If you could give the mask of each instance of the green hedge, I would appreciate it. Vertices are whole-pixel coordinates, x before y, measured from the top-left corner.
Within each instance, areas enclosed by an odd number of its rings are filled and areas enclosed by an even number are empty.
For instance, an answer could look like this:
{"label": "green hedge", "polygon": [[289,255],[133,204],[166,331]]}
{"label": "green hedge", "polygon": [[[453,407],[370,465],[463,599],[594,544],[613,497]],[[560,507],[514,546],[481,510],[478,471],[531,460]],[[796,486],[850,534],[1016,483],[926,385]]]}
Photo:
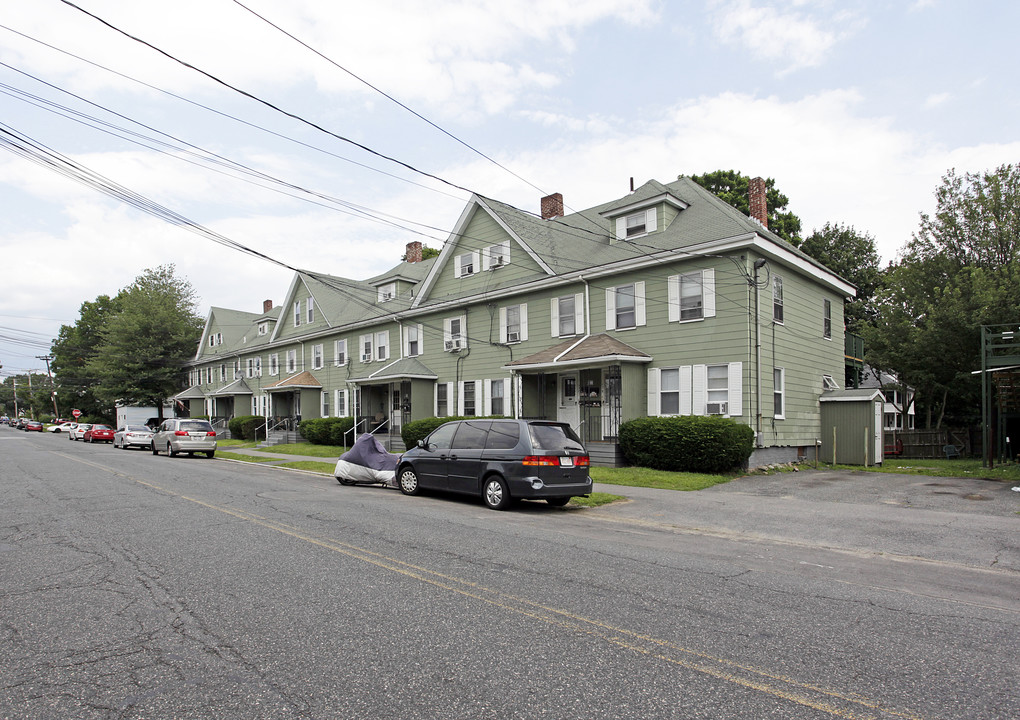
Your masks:
{"label": "green hedge", "polygon": [[747,461],[753,449],[754,431],[748,426],[720,416],[680,416],[682,417],[641,418],[625,422],[620,426],[619,439],[621,450],[629,464],[659,470],[712,473],[731,470],[743,466]]}
{"label": "green hedge", "polygon": [[345,440],[344,435],[353,428],[355,418],[349,417],[341,418],[315,418],[303,420],[299,423],[298,429],[303,438],[312,444],[346,446],[352,439],[354,435],[348,435]]}
{"label": "green hedge", "polygon": [[265,424],[265,419],[257,415],[245,415],[241,416],[236,416],[228,421],[228,428],[233,439],[241,439],[250,441],[254,440],[265,439],[265,429],[261,427]]}

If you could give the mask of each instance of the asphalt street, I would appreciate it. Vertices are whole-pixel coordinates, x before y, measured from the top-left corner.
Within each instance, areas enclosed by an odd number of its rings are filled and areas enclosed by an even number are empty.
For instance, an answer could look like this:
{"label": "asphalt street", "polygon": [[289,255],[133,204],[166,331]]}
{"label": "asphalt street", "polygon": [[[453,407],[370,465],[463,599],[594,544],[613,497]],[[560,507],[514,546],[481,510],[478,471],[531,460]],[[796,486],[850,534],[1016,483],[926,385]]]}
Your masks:
{"label": "asphalt street", "polygon": [[169,458],[0,429],[0,718],[914,718],[1020,718],[1017,672],[1020,635],[1020,495],[1005,484],[962,478],[807,472],[747,477],[694,494],[601,486],[630,500],[587,511],[526,502],[499,514],[473,500],[437,495],[410,497],[378,487],[344,487],[327,477],[201,458]]}

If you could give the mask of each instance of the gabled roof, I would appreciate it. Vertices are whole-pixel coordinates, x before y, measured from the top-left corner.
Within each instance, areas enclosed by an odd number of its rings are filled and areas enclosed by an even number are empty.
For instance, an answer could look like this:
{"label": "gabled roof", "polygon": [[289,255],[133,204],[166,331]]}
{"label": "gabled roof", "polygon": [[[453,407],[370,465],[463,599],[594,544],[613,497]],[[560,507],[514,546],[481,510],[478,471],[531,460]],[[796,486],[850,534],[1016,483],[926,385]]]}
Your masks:
{"label": "gabled roof", "polygon": [[871,401],[877,398],[882,399],[882,392],[876,388],[857,388],[855,389],[843,389],[823,392],[819,398],[819,402],[856,402]]}
{"label": "gabled roof", "polygon": [[439,376],[417,358],[411,357],[396,360],[369,374],[364,374],[351,378],[352,382],[382,381],[404,379],[422,379],[435,380]]}
{"label": "gabled roof", "polygon": [[239,379],[218,390],[209,393],[210,396],[223,396],[246,395],[254,395],[253,391],[248,386],[243,379]]}
{"label": "gabled roof", "polygon": [[173,396],[174,400],[204,399],[207,395],[197,386],[193,386]]}
{"label": "gabled roof", "polygon": [[264,386],[263,389],[270,392],[283,390],[306,389],[321,389],[322,386],[312,373],[308,371],[304,371],[271,384]]}
{"label": "gabled roof", "polygon": [[579,339],[573,338],[541,351],[504,365],[504,369],[522,370],[527,369],[549,369],[560,368],[564,366],[612,362],[629,362],[644,363],[651,362],[653,358],[645,353],[604,333],[593,336],[589,336]]}

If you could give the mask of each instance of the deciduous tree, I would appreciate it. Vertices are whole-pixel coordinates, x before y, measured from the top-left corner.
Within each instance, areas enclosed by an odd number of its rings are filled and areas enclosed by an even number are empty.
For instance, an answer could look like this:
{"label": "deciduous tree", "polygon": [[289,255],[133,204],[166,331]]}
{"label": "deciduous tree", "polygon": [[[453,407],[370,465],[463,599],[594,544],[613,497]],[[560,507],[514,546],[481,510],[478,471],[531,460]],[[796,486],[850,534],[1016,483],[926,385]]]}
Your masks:
{"label": "deciduous tree", "polygon": [[[719,170],[701,175],[692,175],[691,179],[746,215],[750,215],[749,187],[750,177],[733,170]],[[774,179],[766,178],[766,194],[768,229],[794,245],[800,245],[801,222],[799,217],[785,209],[789,203],[788,197],[776,189]]]}

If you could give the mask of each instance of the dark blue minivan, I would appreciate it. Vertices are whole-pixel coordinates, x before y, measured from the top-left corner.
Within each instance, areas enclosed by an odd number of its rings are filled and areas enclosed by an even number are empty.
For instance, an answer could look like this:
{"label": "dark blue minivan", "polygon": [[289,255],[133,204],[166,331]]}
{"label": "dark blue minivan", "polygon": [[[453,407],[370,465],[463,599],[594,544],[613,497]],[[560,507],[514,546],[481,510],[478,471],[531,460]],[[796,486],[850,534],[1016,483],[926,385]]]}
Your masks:
{"label": "dark blue minivan", "polygon": [[505,509],[514,499],[543,499],[553,505],[565,505],[571,497],[587,495],[592,491],[592,482],[589,476],[590,458],[581,441],[568,424],[548,421],[480,418],[454,421],[442,425],[401,456],[396,472],[398,485],[404,494],[415,495],[422,489],[433,489],[480,496],[488,507],[498,510]]}

